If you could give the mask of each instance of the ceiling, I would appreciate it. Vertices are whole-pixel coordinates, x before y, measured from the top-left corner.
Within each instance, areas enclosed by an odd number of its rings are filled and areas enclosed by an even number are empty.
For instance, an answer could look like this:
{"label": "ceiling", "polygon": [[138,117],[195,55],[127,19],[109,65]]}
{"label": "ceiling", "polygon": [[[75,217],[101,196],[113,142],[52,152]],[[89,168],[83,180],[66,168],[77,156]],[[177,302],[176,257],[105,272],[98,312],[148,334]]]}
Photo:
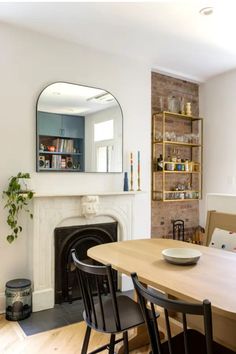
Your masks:
{"label": "ceiling", "polygon": [[78,116],[83,115],[87,115],[107,109],[114,106],[118,106],[116,99],[111,94],[106,91],[96,88],[73,84],[67,83],[60,82],[49,85],[45,88],[40,95],[38,100],[37,109],[38,111]]}
{"label": "ceiling", "polygon": [[[60,2],[23,3],[19,2],[11,3],[0,3],[0,21],[15,25],[111,53],[129,57],[146,63],[152,69],[196,81],[204,81],[213,76],[232,69],[236,68],[236,43],[235,38],[236,23],[235,16],[236,0],[163,0],[152,2]],[[214,6],[214,13],[210,16],[201,16],[198,11],[204,6]]]}

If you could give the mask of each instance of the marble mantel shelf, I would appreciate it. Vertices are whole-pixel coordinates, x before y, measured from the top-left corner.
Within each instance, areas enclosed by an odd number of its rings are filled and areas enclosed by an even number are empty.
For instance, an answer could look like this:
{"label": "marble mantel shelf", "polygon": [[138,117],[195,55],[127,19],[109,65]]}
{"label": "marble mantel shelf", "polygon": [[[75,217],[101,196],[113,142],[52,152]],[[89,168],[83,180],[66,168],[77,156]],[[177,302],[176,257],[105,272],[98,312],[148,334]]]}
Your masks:
{"label": "marble mantel shelf", "polygon": [[111,192],[76,192],[78,193],[73,192],[69,192],[65,194],[51,193],[47,193],[43,194],[37,193],[34,194],[34,198],[39,198],[58,197],[74,197],[93,196],[111,196],[115,195],[120,196],[133,195],[137,195],[145,193],[146,192],[140,191],[131,191],[125,192],[121,191],[113,192],[115,191]]}

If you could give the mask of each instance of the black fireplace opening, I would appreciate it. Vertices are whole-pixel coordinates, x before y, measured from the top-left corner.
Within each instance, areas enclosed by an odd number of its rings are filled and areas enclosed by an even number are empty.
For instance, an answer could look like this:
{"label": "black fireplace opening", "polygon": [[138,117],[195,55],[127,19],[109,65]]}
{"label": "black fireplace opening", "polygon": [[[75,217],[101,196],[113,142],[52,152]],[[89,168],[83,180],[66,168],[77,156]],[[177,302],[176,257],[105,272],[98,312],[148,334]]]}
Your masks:
{"label": "black fireplace opening", "polygon": [[[54,232],[55,244],[55,303],[58,304],[65,302],[71,302],[75,300],[81,299],[81,295],[79,285],[77,280],[75,267],[71,259],[70,254],[71,249],[75,249],[79,259],[84,262],[90,264],[99,264],[87,256],[88,249],[94,246],[106,243],[117,241],[117,236],[118,222],[111,222],[109,223],[104,223],[84,225],[64,227],[56,228]],[[117,287],[117,272],[114,271],[114,279]]]}

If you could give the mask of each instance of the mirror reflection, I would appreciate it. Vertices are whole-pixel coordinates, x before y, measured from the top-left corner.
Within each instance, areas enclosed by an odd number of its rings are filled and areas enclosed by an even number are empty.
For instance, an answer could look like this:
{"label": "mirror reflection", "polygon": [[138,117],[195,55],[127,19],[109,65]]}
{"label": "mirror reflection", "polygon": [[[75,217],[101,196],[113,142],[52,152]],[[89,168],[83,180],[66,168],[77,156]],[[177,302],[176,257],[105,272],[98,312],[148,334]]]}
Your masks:
{"label": "mirror reflection", "polygon": [[54,83],[45,88],[39,96],[37,106],[37,171],[97,172],[122,172],[122,126],[123,120],[121,108],[115,97],[105,90],[68,83]]}

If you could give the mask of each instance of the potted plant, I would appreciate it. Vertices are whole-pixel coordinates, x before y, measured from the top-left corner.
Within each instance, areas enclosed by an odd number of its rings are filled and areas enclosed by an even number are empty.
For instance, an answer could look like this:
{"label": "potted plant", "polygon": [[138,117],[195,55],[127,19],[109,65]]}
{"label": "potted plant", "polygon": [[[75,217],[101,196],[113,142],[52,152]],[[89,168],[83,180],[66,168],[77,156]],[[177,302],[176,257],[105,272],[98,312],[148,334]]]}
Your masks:
{"label": "potted plant", "polygon": [[3,198],[6,199],[6,203],[4,207],[8,210],[7,223],[11,229],[11,233],[7,236],[7,240],[10,244],[17,238],[19,233],[22,231],[22,227],[19,223],[18,219],[21,212],[24,211],[29,214],[32,219],[33,215],[28,208],[28,204],[30,200],[31,200],[33,196],[33,192],[29,188],[27,181],[31,178],[29,173],[25,173],[19,172],[17,175],[10,178],[7,190],[3,191]]}

